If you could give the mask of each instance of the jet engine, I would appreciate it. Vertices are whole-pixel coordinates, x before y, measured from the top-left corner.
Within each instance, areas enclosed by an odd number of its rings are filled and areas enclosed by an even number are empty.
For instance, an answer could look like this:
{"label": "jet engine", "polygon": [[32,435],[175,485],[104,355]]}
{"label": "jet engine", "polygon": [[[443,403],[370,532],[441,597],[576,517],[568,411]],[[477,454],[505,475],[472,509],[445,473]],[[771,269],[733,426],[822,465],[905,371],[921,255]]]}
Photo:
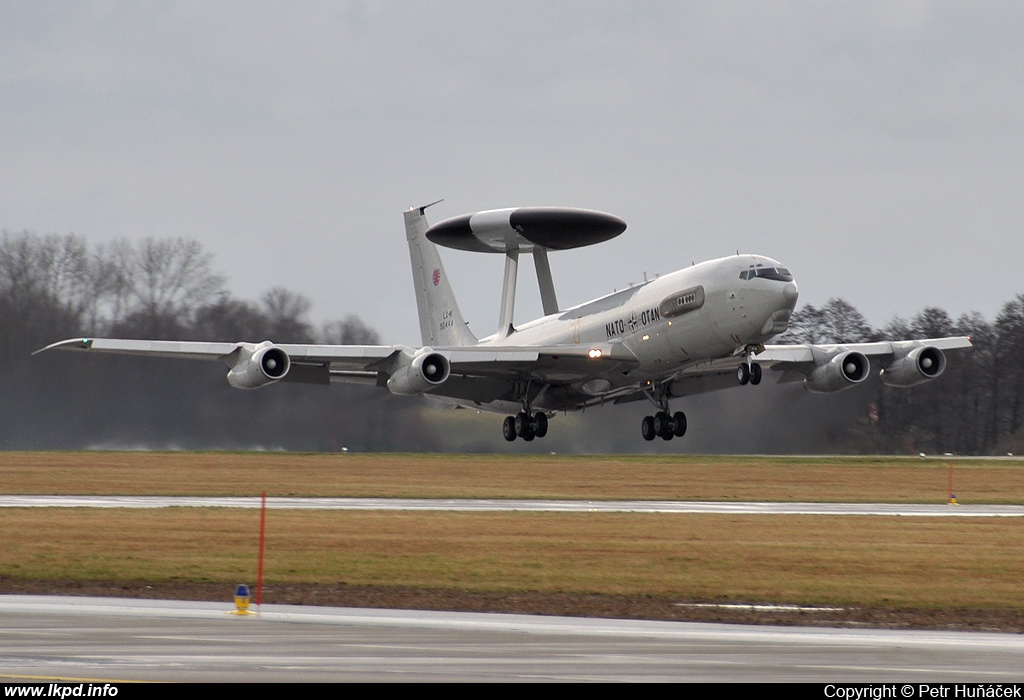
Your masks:
{"label": "jet engine", "polygon": [[888,367],[881,371],[880,378],[883,383],[890,386],[903,388],[917,385],[935,378],[943,373],[946,363],[944,353],[936,347],[930,346],[920,346],[913,349],[903,357],[896,360]]}
{"label": "jet engine", "polygon": [[411,395],[425,392],[443,383],[450,376],[450,364],[448,358],[440,353],[434,352],[428,348],[423,348],[408,361],[409,355],[401,356],[406,358],[406,363],[393,373],[387,381],[387,387],[393,394]]}
{"label": "jet engine", "polygon": [[803,383],[806,390],[817,393],[831,393],[848,388],[866,379],[870,370],[870,364],[868,359],[864,354],[854,351],[847,351],[836,355],[829,360],[817,365]]}
{"label": "jet engine", "polygon": [[228,382],[235,388],[248,389],[254,389],[279,380],[286,376],[290,367],[290,361],[286,352],[269,341],[265,341],[255,346],[240,346],[238,357],[227,375]]}

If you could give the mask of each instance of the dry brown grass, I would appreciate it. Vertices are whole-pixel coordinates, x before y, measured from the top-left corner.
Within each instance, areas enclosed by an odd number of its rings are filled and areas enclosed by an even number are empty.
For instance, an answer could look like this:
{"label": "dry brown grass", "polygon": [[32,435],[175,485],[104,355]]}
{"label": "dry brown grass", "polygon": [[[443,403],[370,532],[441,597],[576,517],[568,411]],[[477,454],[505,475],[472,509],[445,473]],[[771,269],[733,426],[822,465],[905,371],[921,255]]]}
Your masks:
{"label": "dry brown grass", "polygon": [[[337,584],[494,592],[589,593],[716,600],[798,602],[917,608],[1022,609],[1021,523],[1019,519],[523,513],[440,513],[269,511],[266,581],[273,584]],[[945,502],[948,461],[890,458],[595,457],[438,455],[301,455],[278,453],[0,453],[0,494],[250,495],[309,496],[829,501],[836,502]],[[79,509],[0,509],[0,576],[18,580],[167,581],[254,582],[258,512],[223,509],[103,510]],[[1024,503],[1024,460],[954,460],[954,485],[961,502]]]}
{"label": "dry brown grass", "polygon": [[[834,603],[898,607],[1023,607],[1020,558],[1021,524],[1018,519],[977,518],[813,517],[608,514],[331,512],[272,511],[268,514],[267,583],[337,583],[494,591],[583,592],[714,600]],[[154,581],[217,581],[229,586],[255,580],[258,516],[256,511],[175,508],[158,510],[4,509],[0,513],[0,578]]]}
{"label": "dry brown grass", "polygon": [[[755,457],[511,456],[477,455],[228,453],[42,452],[34,453],[0,453],[0,494],[253,495],[266,490],[270,496],[340,496],[363,497],[717,500],[844,502],[945,502],[947,495],[947,460],[881,457]],[[1024,460],[976,460],[954,459],[954,490],[962,503],[1024,503]]]}

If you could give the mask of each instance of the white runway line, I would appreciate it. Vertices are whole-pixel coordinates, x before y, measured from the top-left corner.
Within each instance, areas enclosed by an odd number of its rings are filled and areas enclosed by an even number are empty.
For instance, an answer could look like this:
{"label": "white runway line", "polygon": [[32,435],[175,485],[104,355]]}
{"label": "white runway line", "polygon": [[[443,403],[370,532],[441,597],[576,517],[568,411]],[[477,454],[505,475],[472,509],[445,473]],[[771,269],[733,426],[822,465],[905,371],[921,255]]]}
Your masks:
{"label": "white runway line", "polygon": [[[442,511],[517,512],[568,512],[724,514],[826,515],[932,517],[1024,517],[1024,505],[932,504],[729,502],[647,501],[518,500],[512,499],[413,499],[391,498],[276,498],[267,498],[267,507],[272,509]],[[135,508],[206,507],[255,509],[260,507],[260,497],[104,496],[27,496],[0,496],[0,507],[15,508],[59,507],[66,508]]]}

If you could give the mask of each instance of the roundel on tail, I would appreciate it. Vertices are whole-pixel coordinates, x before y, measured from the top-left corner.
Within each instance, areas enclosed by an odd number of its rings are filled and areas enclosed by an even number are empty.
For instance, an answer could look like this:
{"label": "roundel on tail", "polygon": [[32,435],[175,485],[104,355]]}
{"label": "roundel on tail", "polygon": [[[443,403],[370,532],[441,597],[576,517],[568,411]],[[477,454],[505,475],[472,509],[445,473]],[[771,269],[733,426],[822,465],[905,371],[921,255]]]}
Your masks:
{"label": "roundel on tail", "polygon": [[439,269],[434,269],[432,276],[432,281],[434,286],[437,286],[439,284],[441,275]]}

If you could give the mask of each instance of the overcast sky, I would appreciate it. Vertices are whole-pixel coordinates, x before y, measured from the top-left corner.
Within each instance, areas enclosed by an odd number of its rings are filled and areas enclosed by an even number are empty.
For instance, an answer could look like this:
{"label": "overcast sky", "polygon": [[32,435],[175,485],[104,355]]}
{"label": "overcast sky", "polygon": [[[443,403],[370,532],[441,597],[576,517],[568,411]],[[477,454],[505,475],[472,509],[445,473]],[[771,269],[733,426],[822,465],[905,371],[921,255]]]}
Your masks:
{"label": "overcast sky", "polygon": [[[237,296],[253,299],[275,285],[309,296],[316,321],[358,314],[389,342],[420,342],[401,211],[445,197],[430,213],[433,220],[496,207],[559,205],[607,210],[630,224],[623,236],[603,245],[551,255],[559,299],[564,307],[702,260],[743,251],[765,254],[788,264],[800,284],[801,304],[845,297],[876,326],[934,304],[955,315],[975,309],[991,320],[1002,304],[1024,290],[1024,2],[411,2],[7,2],[0,3],[0,228],[83,235],[93,242],[182,235],[202,241]],[[465,316],[479,336],[497,328],[502,257],[442,251]],[[541,315],[532,266],[523,266],[517,321]]]}

